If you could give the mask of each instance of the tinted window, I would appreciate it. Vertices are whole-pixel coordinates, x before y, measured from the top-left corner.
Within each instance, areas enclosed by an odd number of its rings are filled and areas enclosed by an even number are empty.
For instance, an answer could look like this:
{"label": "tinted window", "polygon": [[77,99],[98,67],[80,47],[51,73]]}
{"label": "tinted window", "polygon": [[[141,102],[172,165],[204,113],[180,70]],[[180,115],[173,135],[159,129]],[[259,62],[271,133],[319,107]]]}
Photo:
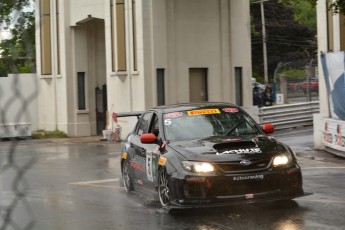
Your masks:
{"label": "tinted window", "polygon": [[168,140],[180,140],[197,139],[218,136],[234,136],[256,134],[261,132],[258,128],[254,120],[237,108],[215,108],[176,112],[172,113],[164,114],[164,128],[167,141]]}
{"label": "tinted window", "polygon": [[138,125],[137,132],[137,133],[139,136],[143,134],[148,132],[149,127],[151,119],[151,118],[153,114],[154,113],[150,112],[148,113],[147,113],[142,116],[140,121]]}

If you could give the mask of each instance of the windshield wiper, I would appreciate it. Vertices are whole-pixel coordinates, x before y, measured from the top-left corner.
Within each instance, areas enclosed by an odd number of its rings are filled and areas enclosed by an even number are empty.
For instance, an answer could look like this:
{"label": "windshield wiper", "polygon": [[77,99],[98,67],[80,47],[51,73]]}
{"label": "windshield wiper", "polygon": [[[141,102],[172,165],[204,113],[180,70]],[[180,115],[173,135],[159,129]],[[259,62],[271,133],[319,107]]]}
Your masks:
{"label": "windshield wiper", "polygon": [[236,125],[223,135],[226,136],[228,136],[230,134],[234,131],[235,131],[236,128],[246,120],[240,120]]}

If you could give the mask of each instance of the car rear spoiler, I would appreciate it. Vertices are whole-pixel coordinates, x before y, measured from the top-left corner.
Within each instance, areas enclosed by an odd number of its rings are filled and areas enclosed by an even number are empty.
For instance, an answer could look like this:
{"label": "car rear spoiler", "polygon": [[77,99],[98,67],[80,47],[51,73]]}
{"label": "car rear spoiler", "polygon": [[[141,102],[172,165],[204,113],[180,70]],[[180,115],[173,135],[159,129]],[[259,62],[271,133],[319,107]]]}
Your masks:
{"label": "car rear spoiler", "polygon": [[113,118],[115,114],[116,117],[128,117],[135,116],[139,119],[140,117],[143,113],[143,111],[137,111],[135,112],[127,112],[113,113]]}

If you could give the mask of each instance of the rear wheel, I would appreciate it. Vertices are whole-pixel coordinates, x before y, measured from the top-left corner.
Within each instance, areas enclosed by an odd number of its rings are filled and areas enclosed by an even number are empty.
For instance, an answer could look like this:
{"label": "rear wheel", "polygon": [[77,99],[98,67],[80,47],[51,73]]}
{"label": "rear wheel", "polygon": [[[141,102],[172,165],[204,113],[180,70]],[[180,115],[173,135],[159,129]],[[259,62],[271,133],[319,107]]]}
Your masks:
{"label": "rear wheel", "polygon": [[133,190],[133,184],[129,171],[129,166],[128,162],[125,161],[123,164],[123,176],[124,188],[125,188],[127,192],[129,192]]}
{"label": "rear wheel", "polygon": [[159,170],[158,181],[158,193],[160,202],[163,208],[169,209],[171,206],[171,199],[170,180],[170,176],[169,176],[164,168],[162,168]]}

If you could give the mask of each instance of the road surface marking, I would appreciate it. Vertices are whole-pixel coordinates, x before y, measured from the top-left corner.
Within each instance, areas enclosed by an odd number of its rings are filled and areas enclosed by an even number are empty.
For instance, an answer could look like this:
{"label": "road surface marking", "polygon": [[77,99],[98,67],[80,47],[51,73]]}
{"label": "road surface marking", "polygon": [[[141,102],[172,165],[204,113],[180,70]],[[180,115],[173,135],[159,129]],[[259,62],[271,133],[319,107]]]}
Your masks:
{"label": "road surface marking", "polygon": [[96,187],[101,187],[116,188],[120,186],[118,185],[99,185],[99,184],[111,182],[115,182],[119,181],[120,178],[116,178],[114,179],[95,180],[89,181],[77,182],[68,183],[71,185],[83,186]]}

